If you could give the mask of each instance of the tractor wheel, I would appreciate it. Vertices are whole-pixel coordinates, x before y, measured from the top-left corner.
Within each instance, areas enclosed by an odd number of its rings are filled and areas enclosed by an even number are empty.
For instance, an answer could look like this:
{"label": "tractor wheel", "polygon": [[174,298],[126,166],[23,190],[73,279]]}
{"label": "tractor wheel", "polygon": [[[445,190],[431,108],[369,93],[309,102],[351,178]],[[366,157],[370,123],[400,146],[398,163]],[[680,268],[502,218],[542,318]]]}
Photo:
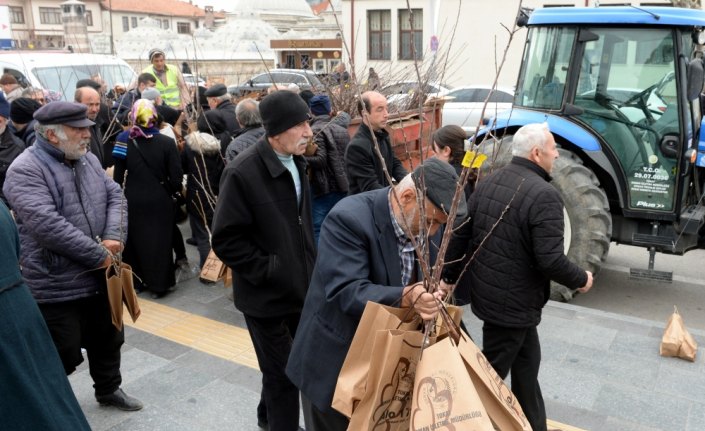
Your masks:
{"label": "tractor wheel", "polygon": [[[564,243],[566,254],[571,261],[596,275],[599,271],[608,254],[612,229],[612,222],[607,198],[596,177],[575,154],[563,149],[559,149],[560,157],[555,161],[552,174],[553,179],[552,183],[561,194],[564,202],[565,228],[565,238]],[[481,177],[507,164],[511,159],[511,150],[512,136],[508,136],[499,141],[489,140],[480,144],[479,151],[489,156],[481,169]],[[566,302],[573,298],[573,291],[561,285],[551,282],[551,299]]]}

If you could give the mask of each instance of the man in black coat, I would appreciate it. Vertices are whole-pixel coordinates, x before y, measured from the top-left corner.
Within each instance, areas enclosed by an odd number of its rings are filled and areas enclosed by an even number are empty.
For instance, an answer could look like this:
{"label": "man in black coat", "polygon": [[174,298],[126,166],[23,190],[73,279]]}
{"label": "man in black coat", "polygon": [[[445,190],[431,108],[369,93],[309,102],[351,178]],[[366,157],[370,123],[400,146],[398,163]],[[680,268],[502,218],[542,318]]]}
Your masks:
{"label": "man in black coat", "polygon": [[[318,258],[302,315],[299,333],[295,339],[287,368],[287,374],[302,392],[303,408],[307,431],[345,431],[349,425],[346,417],[331,408],[332,399],[339,374],[367,302],[372,301],[383,304],[411,307],[425,320],[433,319],[438,311],[437,300],[443,298],[441,292],[429,293],[423,288],[422,278],[411,241],[412,236],[420,239],[421,223],[425,222],[429,238],[425,238],[431,261],[435,260],[436,249],[432,245],[440,242],[430,239],[447,220],[447,212],[451,205],[458,177],[450,165],[432,157],[392,188],[388,187],[344,198],[330,212],[322,226]],[[425,188],[425,217],[420,214],[422,210],[417,196],[423,175]],[[458,205],[457,216],[462,219],[466,211],[466,203],[463,199]]]}
{"label": "man in black coat", "polygon": [[202,112],[197,121],[198,130],[203,133],[208,133],[218,138],[221,142],[221,155],[225,157],[227,148],[233,137],[237,135],[241,129],[236,118],[236,109],[226,88],[223,84],[216,84],[208,89],[204,92],[209,108],[209,109]]}
{"label": "man in black coat", "polygon": [[563,241],[564,233],[563,204],[560,194],[550,183],[550,173],[558,154],[555,141],[546,123],[524,125],[515,133],[513,141],[513,158],[509,164],[478,183],[476,190],[469,199],[469,221],[455,232],[445,257],[446,262],[462,260],[460,264],[449,265],[444,270],[442,288],[449,289],[456,280],[469,257],[477,253],[468,268],[472,311],[483,321],[483,352],[501,378],[505,378],[511,370],[512,389],[533,429],[539,431],[546,431],[546,414],[538,379],[541,355],[537,326],[540,322],[542,309],[549,298],[551,280],[585,293],[592,287],[592,274],[569,261],[565,255]]}
{"label": "man in black coat", "polygon": [[289,431],[298,429],[299,417],[299,392],[284,372],[294,337],[296,333],[315,258],[311,209],[311,196],[303,153],[312,134],[308,107],[302,99],[293,92],[281,90],[264,97],[259,106],[266,135],[229,163],[222,175],[212,228],[212,247],[218,257],[233,270],[233,282],[235,305],[244,315],[263,376],[262,398],[257,409],[258,423],[272,431]]}
{"label": "man in black coat", "polygon": [[[400,181],[407,173],[400,161],[395,155],[391,145],[388,132],[384,128],[388,120],[387,100],[383,94],[373,91],[369,91],[362,94],[362,102],[359,107],[363,121],[347,148],[345,155],[345,167],[349,185],[348,191],[349,195],[385,187],[389,185],[383,170],[384,164],[394,181]],[[379,146],[384,162],[380,161],[374,149],[373,133]]]}

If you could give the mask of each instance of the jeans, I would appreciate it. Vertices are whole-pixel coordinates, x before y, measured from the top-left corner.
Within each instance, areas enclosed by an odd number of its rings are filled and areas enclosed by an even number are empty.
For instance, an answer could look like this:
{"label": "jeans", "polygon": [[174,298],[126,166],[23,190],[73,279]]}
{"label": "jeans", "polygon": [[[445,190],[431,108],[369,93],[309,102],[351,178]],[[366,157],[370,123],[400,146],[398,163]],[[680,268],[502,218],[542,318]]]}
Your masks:
{"label": "jeans", "polygon": [[312,210],[315,243],[318,244],[321,227],[324,220],[327,215],[336,203],[346,196],[346,193],[332,192],[317,197],[313,199]]}

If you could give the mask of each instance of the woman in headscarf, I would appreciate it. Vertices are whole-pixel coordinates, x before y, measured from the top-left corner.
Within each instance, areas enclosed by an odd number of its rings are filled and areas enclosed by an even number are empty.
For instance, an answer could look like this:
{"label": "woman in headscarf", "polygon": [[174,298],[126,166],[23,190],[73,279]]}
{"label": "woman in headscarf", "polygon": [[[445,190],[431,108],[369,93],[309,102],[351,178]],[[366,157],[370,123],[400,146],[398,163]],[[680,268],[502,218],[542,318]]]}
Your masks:
{"label": "woman in headscarf", "polygon": [[115,161],[114,180],[123,186],[128,205],[128,237],[124,253],[124,261],[130,264],[137,277],[136,285],[149,290],[154,298],[163,297],[175,284],[174,264],[172,252],[172,241],[175,211],[174,197],[181,189],[183,175],[178,152],[173,140],[159,133],[157,111],[151,101],[141,98],[135,102],[129,115],[132,127],[118,135],[113,152]]}

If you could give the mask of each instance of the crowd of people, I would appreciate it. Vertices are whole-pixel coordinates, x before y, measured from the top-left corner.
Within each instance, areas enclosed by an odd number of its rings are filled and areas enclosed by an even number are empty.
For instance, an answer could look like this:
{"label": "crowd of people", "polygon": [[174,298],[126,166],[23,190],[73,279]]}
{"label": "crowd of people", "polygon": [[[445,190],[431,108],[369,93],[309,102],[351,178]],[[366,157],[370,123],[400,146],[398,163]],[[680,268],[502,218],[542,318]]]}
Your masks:
{"label": "crowd of people", "polygon": [[[89,429],[66,378],[87,357],[97,402],[128,411],[141,410],[143,403],[121,390],[120,353],[125,334],[111,323],[104,269],[118,260],[132,265],[136,288],[158,299],[174,290],[179,274],[191,271],[179,226],[181,206],[185,206],[200,269],[212,250],[232,272],[234,305],[243,313],[262,375],[261,399],[255,410],[260,428],[275,431],[298,430],[301,407],[307,431],[347,430],[348,419],[330,407],[337,378],[367,301],[412,308],[424,320],[434,319],[449,294],[483,320],[484,355],[503,379],[511,372],[513,389],[534,430],[546,430],[546,416],[538,380],[541,353],[537,330],[551,279],[585,293],[592,286],[592,274],[569,261],[563,253],[562,198],[549,181],[558,150],[546,124],[530,124],[516,131],[510,164],[478,182],[472,174],[458,202],[455,226],[446,226],[462,167],[466,136],[462,129],[447,125],[432,134],[434,154],[409,173],[394,152],[387,129],[387,99],[376,90],[379,78],[370,70],[374,85],[360,96],[357,112],[336,112],[327,94],[274,88],[259,101],[249,97],[235,103],[222,83],[191,95],[177,67],[166,63],[163,50],[149,51],[150,65],[138,76],[134,86],[108,105],[103,84],[94,78],[78,81],[73,101],[51,101],[16,87],[11,74],[0,79],[0,236],[0,320],[3,329],[8,318],[19,322],[0,342],[0,359],[1,393],[24,393],[22,403],[0,403],[0,410],[11,422],[27,415],[40,429]],[[428,291],[415,245],[425,243],[434,262],[440,237],[446,230],[452,232],[440,285]],[[353,137],[348,132],[352,114],[362,118]],[[30,342],[21,351],[12,343],[32,332]],[[349,75],[342,66],[335,73],[339,83],[350,81]],[[27,373],[26,363],[36,364],[42,375]]]}

